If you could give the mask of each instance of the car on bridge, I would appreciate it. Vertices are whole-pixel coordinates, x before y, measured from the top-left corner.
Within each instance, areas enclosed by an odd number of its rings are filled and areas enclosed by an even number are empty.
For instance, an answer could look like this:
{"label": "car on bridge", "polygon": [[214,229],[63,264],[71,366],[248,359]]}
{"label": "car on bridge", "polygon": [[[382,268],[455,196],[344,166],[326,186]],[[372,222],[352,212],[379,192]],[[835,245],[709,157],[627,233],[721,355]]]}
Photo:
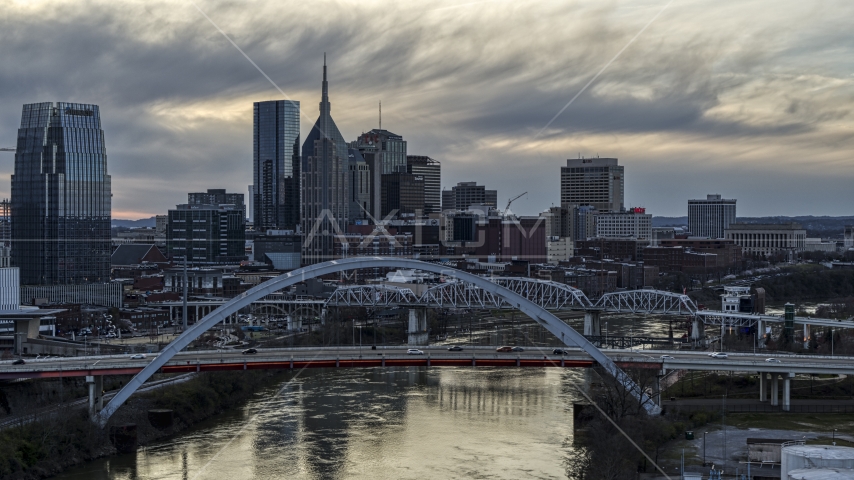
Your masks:
{"label": "car on bridge", "polygon": [[496,352],[511,352],[513,347],[509,346],[501,346],[503,347],[498,347],[496,350]]}
{"label": "car on bridge", "polygon": [[712,358],[723,359],[727,359],[728,357],[727,353],[721,352],[714,352],[707,355]]}
{"label": "car on bridge", "polygon": [[424,355],[424,353],[422,350],[416,349],[408,349],[407,352],[408,355]]}
{"label": "car on bridge", "polygon": [[253,354],[257,354],[257,350],[254,348],[248,348],[250,349],[243,350],[241,353],[244,355]]}
{"label": "car on bridge", "polygon": [[560,348],[555,348],[552,353],[555,355],[565,355],[569,353],[565,350]]}
{"label": "car on bridge", "polygon": [[463,347],[459,346],[452,346],[447,348],[448,351],[463,351]]}
{"label": "car on bridge", "polygon": [[671,360],[675,360],[675,357],[674,357],[670,355],[661,355],[660,358],[660,360],[664,361]]}
{"label": "car on bridge", "polygon": [[20,358],[12,362],[12,365],[22,365],[26,363],[23,359]]}
{"label": "car on bridge", "polygon": [[765,361],[765,362],[770,363],[780,363],[782,362],[778,359],[774,358],[767,358]]}
{"label": "car on bridge", "polygon": [[144,359],[148,357],[144,354],[140,353],[136,354],[134,354],[130,356],[130,359]]}

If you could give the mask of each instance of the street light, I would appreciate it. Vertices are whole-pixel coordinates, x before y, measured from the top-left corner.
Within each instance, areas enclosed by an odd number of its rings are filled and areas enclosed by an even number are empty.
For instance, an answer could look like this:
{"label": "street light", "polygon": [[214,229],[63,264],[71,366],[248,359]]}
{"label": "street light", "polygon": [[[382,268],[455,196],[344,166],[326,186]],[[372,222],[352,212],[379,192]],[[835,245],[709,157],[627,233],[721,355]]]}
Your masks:
{"label": "street light", "polygon": [[704,432],[703,441],[703,466],[705,466],[707,465],[706,460],[706,434],[709,432]]}
{"label": "street light", "polygon": [[835,447],[835,434],[837,430],[835,427],[833,430],[833,441],[832,443]]}

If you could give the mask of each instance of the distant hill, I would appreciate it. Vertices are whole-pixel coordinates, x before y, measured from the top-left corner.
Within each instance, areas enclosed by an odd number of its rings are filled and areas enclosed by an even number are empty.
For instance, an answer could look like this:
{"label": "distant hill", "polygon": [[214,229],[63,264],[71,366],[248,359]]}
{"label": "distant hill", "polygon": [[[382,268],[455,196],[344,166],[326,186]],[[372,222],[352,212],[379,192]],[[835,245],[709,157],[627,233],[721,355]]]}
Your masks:
{"label": "distant hill", "polygon": [[152,217],[144,219],[133,220],[117,219],[112,219],[111,222],[112,227],[123,227],[127,228],[144,227],[152,227],[152,228],[156,226],[156,217]]}
{"label": "distant hill", "polygon": [[[845,225],[854,225],[854,216],[841,216],[837,217],[827,216],[770,216],[766,217],[737,217],[738,223],[759,224],[772,224],[799,223],[806,230],[809,237],[822,237],[826,238],[841,237],[843,233],[843,229]],[[688,216],[676,217],[653,216],[652,221],[653,227],[679,226],[687,226],[688,222]]]}
{"label": "distant hill", "polygon": [[680,226],[687,226],[688,222],[688,216],[676,217],[652,216],[652,226],[655,227]]}

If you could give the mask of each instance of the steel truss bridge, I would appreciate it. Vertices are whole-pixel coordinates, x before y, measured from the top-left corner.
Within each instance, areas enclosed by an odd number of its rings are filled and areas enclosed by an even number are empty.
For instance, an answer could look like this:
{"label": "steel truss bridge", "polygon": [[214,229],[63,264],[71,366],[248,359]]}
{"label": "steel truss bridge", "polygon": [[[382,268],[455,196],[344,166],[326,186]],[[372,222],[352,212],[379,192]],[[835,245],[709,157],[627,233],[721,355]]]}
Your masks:
{"label": "steel truss bridge", "polygon": [[[685,316],[702,321],[705,325],[752,326],[761,323],[781,323],[785,320],[781,316],[752,314],[699,309],[691,298],[682,294],[648,289],[608,293],[593,302],[579,289],[552,281],[527,278],[490,277],[486,279],[517,294],[547,310],[568,310],[622,314],[641,314]],[[413,288],[382,284],[343,286],[338,288],[326,302],[326,306],[367,307],[372,308],[417,307],[456,309],[513,309],[518,308],[501,297],[470,283],[454,281],[435,285],[428,288],[418,295]],[[795,317],[795,323],[807,325],[846,328],[854,328],[854,321],[800,317]]]}

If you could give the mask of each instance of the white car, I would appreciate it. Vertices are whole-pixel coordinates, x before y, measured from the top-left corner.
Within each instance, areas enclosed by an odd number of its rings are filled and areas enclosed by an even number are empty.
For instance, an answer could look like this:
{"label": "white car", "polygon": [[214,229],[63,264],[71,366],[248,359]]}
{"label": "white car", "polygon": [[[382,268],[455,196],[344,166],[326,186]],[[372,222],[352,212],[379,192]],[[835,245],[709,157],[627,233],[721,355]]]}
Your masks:
{"label": "white car", "polygon": [[661,355],[660,358],[663,361],[671,360],[675,360],[675,357],[673,357],[669,355]]}
{"label": "white car", "polygon": [[130,356],[130,359],[145,359],[148,357],[144,354],[140,353],[139,354],[135,354]]}
{"label": "white car", "polygon": [[774,358],[767,358],[765,361],[765,362],[770,363],[780,363],[782,362],[778,359]]}
{"label": "white car", "polygon": [[407,352],[408,355],[424,355],[424,352],[418,349],[408,349]]}
{"label": "white car", "polygon": [[724,359],[728,358],[728,355],[726,353],[722,352],[714,352],[708,355],[710,356],[708,357],[720,359]]}

